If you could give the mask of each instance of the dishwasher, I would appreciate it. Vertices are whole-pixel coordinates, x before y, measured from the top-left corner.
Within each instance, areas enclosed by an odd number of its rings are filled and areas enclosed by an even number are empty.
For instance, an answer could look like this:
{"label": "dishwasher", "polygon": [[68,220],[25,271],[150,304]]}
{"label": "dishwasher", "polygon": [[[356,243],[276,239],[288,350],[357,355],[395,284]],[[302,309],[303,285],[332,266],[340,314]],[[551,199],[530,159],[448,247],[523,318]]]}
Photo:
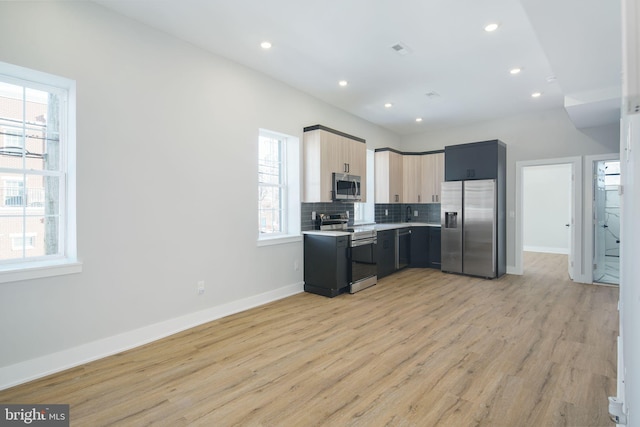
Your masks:
{"label": "dishwasher", "polygon": [[396,229],[396,262],[395,266],[397,270],[401,269],[409,265],[410,261],[411,235],[411,229],[407,227],[403,228]]}

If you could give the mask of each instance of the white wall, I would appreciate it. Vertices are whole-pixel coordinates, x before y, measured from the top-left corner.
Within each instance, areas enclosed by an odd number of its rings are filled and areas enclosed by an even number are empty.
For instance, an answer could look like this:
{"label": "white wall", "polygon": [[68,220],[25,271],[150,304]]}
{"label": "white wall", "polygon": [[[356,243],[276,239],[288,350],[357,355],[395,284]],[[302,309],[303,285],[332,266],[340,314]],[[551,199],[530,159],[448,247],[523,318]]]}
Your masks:
{"label": "white wall", "polygon": [[625,408],[628,412],[628,427],[640,427],[640,261],[640,227],[637,222],[640,217],[640,134],[640,115],[634,107],[640,106],[640,7],[638,0],[623,0],[623,115],[620,145],[621,177],[623,192],[621,199],[621,252],[620,265],[621,269],[620,284],[620,332],[622,347],[619,352],[618,377],[618,397],[623,399]]}
{"label": "white wall", "polygon": [[[302,290],[302,270],[294,271],[294,261],[302,265],[302,242],[257,248],[257,140],[259,127],[300,137],[304,126],[322,124],[366,139],[369,148],[399,145],[399,137],[262,75],[115,14],[89,2],[0,2],[0,60],[77,80],[78,249],[84,272],[55,278],[0,284],[0,387],[110,353],[225,314]],[[204,279],[207,288],[204,296],[196,296],[196,282]]]}
{"label": "white wall", "polygon": [[408,151],[417,151],[441,149],[449,145],[495,139],[499,139],[507,144],[507,265],[508,271],[515,271],[515,214],[516,162],[545,159],[561,158],[594,154],[608,153],[617,151],[620,132],[618,124],[580,130],[576,129],[563,108],[540,113],[514,116],[453,129],[435,130],[402,138],[402,149]]}
{"label": "white wall", "polygon": [[523,246],[525,251],[567,254],[569,250],[569,229],[565,225],[571,223],[571,181],[572,169],[570,164],[532,166],[523,168]]}

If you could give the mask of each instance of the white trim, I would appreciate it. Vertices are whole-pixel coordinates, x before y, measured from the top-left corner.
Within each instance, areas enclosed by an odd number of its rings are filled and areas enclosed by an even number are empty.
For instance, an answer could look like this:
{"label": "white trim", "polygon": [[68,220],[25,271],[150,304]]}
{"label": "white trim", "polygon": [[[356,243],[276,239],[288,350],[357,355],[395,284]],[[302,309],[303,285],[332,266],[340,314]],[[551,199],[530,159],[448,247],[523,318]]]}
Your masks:
{"label": "white trim", "polygon": [[593,169],[594,162],[598,161],[613,160],[620,160],[620,153],[612,153],[608,154],[594,155],[585,156],[584,163],[584,226],[585,230],[584,245],[585,272],[584,276],[587,283],[593,283],[593,267],[592,269],[594,255],[593,250],[593,196],[593,182],[594,178]]}
{"label": "white trim", "polygon": [[0,283],[4,283],[43,278],[78,273],[82,272],[82,263],[77,261],[70,261],[66,258],[58,261],[29,262],[9,264],[5,266],[0,266]]}
{"label": "white trim", "polygon": [[573,175],[572,190],[573,198],[572,209],[574,216],[572,225],[575,231],[572,236],[573,271],[574,275],[573,279],[575,282],[586,283],[583,272],[583,238],[584,234],[582,210],[583,204],[583,200],[582,157],[579,156],[575,157],[571,157],[525,161],[516,161],[516,188],[515,217],[515,266],[508,268],[508,273],[511,268],[512,274],[524,274],[523,263],[523,234],[522,225],[523,199],[522,195],[523,191],[523,168],[533,166],[537,166],[563,164],[571,164]]}
{"label": "white trim", "polygon": [[548,253],[557,254],[568,254],[568,249],[564,248],[552,247],[528,246],[523,246],[523,251],[532,252]]}
{"label": "white trim", "polygon": [[211,321],[294,295],[303,292],[303,283],[301,282],[254,296],[158,323],[88,343],[58,352],[0,368],[0,390],[4,389],[71,368],[152,342]]}
{"label": "white trim", "polygon": [[277,236],[263,237],[256,241],[258,247],[292,243],[301,242],[302,240],[302,235],[281,235]]}

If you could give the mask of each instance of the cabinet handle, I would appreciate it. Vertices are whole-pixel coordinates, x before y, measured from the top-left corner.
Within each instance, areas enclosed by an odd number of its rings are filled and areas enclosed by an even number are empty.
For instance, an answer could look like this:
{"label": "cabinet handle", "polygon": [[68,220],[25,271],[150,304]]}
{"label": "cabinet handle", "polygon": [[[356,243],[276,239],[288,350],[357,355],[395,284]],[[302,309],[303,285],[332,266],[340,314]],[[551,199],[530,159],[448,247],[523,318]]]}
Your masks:
{"label": "cabinet handle", "polygon": [[395,195],[395,202],[399,202],[399,195]]}
{"label": "cabinet handle", "polygon": [[422,196],[418,195],[418,203],[421,203],[421,197]]}

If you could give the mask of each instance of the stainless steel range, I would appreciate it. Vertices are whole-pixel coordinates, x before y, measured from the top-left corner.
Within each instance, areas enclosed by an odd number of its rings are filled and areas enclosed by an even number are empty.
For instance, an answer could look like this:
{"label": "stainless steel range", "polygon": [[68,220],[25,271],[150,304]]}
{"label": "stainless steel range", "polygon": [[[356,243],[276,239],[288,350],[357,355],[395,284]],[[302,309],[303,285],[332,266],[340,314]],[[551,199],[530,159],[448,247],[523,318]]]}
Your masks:
{"label": "stainless steel range", "polygon": [[321,214],[317,216],[316,223],[316,229],[326,231],[344,231],[349,233],[349,247],[347,252],[347,256],[349,260],[349,292],[354,293],[374,285],[377,283],[377,259],[376,255],[377,233],[373,226],[351,227],[348,226],[348,217],[346,213],[338,214]]}

